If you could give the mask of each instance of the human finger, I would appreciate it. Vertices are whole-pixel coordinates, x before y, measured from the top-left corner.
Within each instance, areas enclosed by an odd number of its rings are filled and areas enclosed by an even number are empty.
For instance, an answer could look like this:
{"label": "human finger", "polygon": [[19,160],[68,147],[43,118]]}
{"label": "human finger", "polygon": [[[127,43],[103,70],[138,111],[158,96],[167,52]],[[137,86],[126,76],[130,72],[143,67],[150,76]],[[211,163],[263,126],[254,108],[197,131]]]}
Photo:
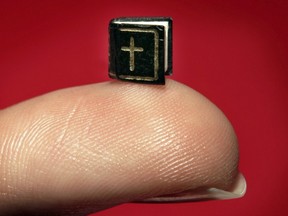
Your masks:
{"label": "human finger", "polygon": [[216,188],[222,191],[232,190],[238,175],[238,156],[237,139],[230,123],[219,109],[199,93],[177,82],[168,80],[166,86],[156,86],[119,82],[109,82],[60,90],[21,103],[0,112],[0,140],[1,160],[0,206],[3,211],[17,211],[46,212],[52,209],[59,214],[82,214],[103,209],[121,203],[158,197],[186,192],[192,193],[198,189]]}

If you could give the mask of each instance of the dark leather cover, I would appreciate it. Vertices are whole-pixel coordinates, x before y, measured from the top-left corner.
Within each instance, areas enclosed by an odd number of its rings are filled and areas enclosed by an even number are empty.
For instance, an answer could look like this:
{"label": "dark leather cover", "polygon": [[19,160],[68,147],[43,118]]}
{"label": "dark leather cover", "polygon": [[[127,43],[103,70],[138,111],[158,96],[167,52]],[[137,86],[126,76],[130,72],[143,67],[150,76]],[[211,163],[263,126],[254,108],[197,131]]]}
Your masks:
{"label": "dark leather cover", "polygon": [[[119,18],[111,21],[109,27],[109,33],[110,37],[109,40],[110,44],[109,51],[109,74],[111,78],[115,78],[125,80],[144,83],[159,84],[165,84],[165,74],[169,75],[172,74],[172,35],[171,31],[172,21],[168,18]],[[165,72],[164,65],[165,33],[164,26],[141,24],[140,22],[136,24],[130,24],[124,23],[130,21],[164,21],[168,21],[170,29],[168,35],[168,70]],[[121,21],[121,24],[114,22]]]}

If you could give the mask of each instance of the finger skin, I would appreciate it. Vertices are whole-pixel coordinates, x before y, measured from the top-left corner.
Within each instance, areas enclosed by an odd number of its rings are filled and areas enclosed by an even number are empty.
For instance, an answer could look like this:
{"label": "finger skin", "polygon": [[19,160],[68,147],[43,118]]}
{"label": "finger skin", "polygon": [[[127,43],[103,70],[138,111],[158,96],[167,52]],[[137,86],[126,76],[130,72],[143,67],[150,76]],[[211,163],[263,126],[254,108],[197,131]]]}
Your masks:
{"label": "finger skin", "polygon": [[169,80],[165,86],[142,85],[115,81],[60,90],[21,103],[0,112],[0,177],[0,212],[16,206],[28,208],[59,208],[79,204],[96,206],[96,210],[119,203],[142,199],[149,197],[174,193],[201,187],[213,187],[228,189],[232,184],[237,174],[238,156],[237,139],[230,123],[218,108],[197,92],[177,82]]}

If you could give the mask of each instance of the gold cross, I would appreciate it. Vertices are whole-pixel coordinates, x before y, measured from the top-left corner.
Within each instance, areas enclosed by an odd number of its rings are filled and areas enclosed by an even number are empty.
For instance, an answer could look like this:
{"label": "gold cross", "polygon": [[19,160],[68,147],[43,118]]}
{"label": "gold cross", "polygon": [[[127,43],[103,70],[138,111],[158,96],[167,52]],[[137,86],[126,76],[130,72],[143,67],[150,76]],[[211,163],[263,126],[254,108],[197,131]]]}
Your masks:
{"label": "gold cross", "polygon": [[141,47],[135,47],[134,40],[134,38],[132,37],[130,37],[130,45],[129,47],[123,46],[121,48],[122,51],[128,51],[130,54],[130,71],[134,71],[135,67],[135,57],[134,52],[142,52],[145,50]]}

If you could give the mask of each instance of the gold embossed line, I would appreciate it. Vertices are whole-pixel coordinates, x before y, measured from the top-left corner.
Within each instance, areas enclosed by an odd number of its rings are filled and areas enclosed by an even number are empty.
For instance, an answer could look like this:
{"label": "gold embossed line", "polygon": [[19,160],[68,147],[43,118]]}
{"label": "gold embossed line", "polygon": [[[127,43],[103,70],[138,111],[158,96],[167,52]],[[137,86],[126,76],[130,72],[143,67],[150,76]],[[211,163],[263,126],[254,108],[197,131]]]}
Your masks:
{"label": "gold embossed line", "polygon": [[149,33],[153,33],[154,35],[154,77],[142,76],[121,75],[119,75],[120,78],[125,79],[133,80],[148,81],[154,81],[158,80],[159,61],[159,35],[156,29],[149,29],[131,28],[119,28],[120,31],[127,32],[132,32]]}

